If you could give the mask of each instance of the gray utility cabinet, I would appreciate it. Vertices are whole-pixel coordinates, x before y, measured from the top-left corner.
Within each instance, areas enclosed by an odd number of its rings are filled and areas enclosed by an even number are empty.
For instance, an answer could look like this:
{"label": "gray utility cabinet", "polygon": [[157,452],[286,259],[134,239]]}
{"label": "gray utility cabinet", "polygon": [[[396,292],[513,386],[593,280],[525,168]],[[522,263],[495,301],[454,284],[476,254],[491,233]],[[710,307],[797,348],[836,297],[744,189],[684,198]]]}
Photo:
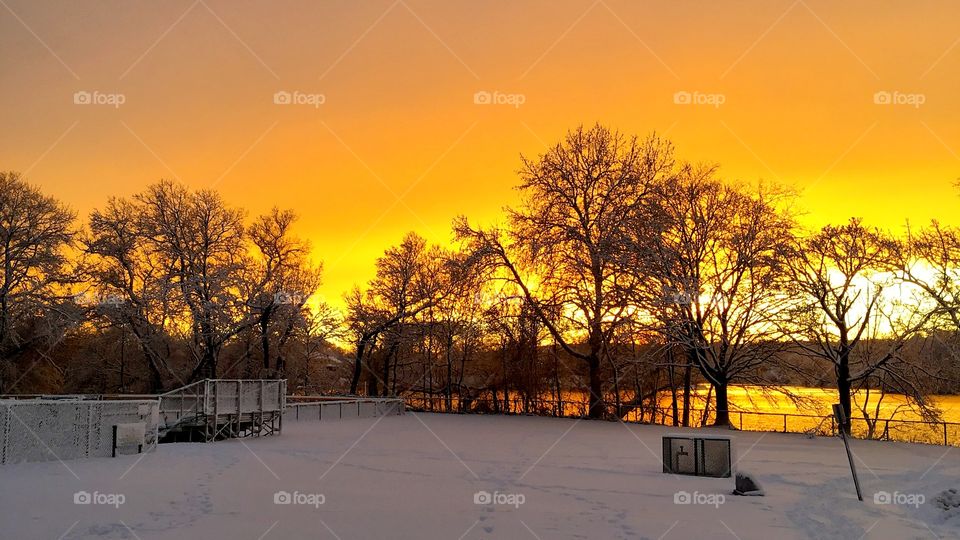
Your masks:
{"label": "gray utility cabinet", "polygon": [[731,477],[732,461],[732,441],[730,436],[691,434],[673,434],[663,436],[663,472],[667,473],[724,478]]}

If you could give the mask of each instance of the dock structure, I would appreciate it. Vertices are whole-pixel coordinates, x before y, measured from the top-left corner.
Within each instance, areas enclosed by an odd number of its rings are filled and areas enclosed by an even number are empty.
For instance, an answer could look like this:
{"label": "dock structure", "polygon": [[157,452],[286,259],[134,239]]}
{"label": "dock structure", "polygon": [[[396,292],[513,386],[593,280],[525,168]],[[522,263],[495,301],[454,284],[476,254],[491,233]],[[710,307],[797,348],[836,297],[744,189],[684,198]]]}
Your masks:
{"label": "dock structure", "polygon": [[205,379],[160,395],[159,411],[161,428],[160,437],[161,442],[189,441],[213,441],[221,439],[280,434],[282,427],[282,418],[286,403],[286,380],[224,379]]}
{"label": "dock structure", "polygon": [[163,394],[98,394],[52,395],[30,394],[0,395],[0,465],[21,462],[115,456],[155,450],[158,443],[181,442],[207,442],[232,438],[281,434],[284,418],[293,422],[329,422],[405,414],[404,399],[395,397],[323,396],[286,396],[287,380],[233,379],[205,379]]}

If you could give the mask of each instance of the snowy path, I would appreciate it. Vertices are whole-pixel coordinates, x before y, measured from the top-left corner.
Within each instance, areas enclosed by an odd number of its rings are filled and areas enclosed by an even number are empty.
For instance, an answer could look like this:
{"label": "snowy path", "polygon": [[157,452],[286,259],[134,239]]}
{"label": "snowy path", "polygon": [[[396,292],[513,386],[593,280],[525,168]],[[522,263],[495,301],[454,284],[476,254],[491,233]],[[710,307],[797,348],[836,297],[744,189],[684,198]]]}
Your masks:
{"label": "snowy path", "polygon": [[[757,474],[767,490],[767,497],[725,497],[719,506],[674,504],[674,494],[682,490],[716,503],[715,494],[730,494],[733,480],[666,476],[660,471],[660,436],[676,428],[547,418],[410,414],[400,417],[325,423],[286,423],[282,437],[200,444],[163,444],[155,454],[108,459],[12,465],[0,468],[0,539],[119,538],[150,540],[332,538],[336,539],[619,538],[680,539],[687,538],[776,539],[811,538],[960,538],[960,515],[945,522],[928,503],[937,492],[960,485],[960,449],[895,443],[853,442],[867,502],[857,502],[840,440],[776,434],[735,433],[740,468]],[[873,493],[924,494],[927,505],[874,505]],[[123,495],[123,505],[74,504],[74,494],[83,490],[108,503],[110,493]],[[496,493],[502,504],[474,504],[476,492]],[[274,504],[275,493],[283,491],[302,502],[323,504]]]}

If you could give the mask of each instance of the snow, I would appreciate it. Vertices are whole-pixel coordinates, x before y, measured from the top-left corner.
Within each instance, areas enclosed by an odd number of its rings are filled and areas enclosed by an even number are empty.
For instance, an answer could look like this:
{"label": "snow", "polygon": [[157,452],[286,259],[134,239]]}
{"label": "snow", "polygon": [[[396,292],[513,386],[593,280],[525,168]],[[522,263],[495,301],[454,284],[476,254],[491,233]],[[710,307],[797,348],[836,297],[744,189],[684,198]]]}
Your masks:
{"label": "snow", "polygon": [[[841,440],[833,438],[808,439],[804,435],[723,432],[568,419],[408,413],[402,416],[323,422],[287,422],[281,436],[207,443],[161,445],[155,453],[64,462],[29,463],[0,467],[0,539],[125,538],[148,540],[334,538],[344,539],[483,538],[664,538],[792,539],[797,538],[960,538],[960,517],[937,509],[932,501],[943,490],[960,487],[960,452],[952,448],[884,442],[852,441],[866,501],[857,502]],[[691,433],[733,435],[739,469],[753,473],[766,489],[766,497],[731,496],[734,480],[666,475],[659,460],[662,434]],[[77,492],[87,492],[96,504],[74,504]],[[895,504],[875,504],[874,493],[888,493]],[[274,504],[279,491],[302,504]],[[675,504],[677,497],[691,499],[702,504]]]}

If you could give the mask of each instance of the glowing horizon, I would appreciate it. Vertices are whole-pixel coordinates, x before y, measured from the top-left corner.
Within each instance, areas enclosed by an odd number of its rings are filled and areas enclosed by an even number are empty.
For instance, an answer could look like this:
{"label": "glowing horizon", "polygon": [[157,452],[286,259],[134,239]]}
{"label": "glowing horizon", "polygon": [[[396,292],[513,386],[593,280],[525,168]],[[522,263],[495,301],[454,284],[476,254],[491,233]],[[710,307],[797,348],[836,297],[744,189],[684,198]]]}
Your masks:
{"label": "glowing horizon", "polygon": [[194,188],[215,186],[229,202],[257,215],[276,205],[299,213],[298,233],[312,241],[315,258],[325,263],[322,297],[339,306],[342,293],[372,277],[374,259],[411,229],[435,243],[449,240],[451,219],[461,213],[485,224],[502,218],[501,207],[514,203],[519,155],[535,156],[577,125],[598,122],[641,137],[655,130],[675,142],[679,159],[719,163],[726,179],[777,181],[800,190],[805,224],[844,223],[851,215],[894,232],[935,219],[958,225],[956,178],[960,177],[959,48],[955,27],[960,5],[934,2],[900,3],[752,2],[732,9],[719,5],[638,4],[618,1],[496,4],[421,1],[315,4],[298,0],[273,4],[181,1],[161,4],[98,6],[40,4],[10,0],[0,12],[0,68],[8,77],[0,92],[0,108],[10,128],[0,133],[0,170],[15,170],[76,210],[81,220],[112,196],[129,196],[161,178],[176,178]]}

